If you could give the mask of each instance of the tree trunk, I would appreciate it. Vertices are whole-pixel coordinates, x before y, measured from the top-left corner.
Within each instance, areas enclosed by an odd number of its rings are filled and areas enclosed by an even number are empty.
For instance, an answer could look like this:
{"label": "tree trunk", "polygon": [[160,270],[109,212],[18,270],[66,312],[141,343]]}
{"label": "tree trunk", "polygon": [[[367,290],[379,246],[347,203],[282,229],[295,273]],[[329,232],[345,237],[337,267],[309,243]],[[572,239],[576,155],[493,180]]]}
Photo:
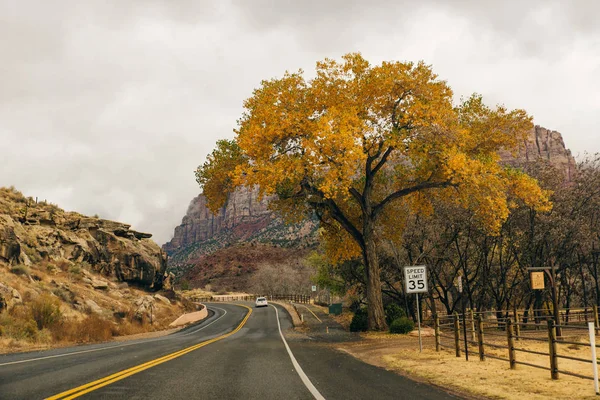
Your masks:
{"label": "tree trunk", "polygon": [[379,263],[374,238],[370,232],[364,237],[365,243],[365,247],[363,253],[363,258],[365,263],[367,278],[367,300],[368,322],[368,329],[374,331],[384,331],[388,329],[383,306],[380,273]]}

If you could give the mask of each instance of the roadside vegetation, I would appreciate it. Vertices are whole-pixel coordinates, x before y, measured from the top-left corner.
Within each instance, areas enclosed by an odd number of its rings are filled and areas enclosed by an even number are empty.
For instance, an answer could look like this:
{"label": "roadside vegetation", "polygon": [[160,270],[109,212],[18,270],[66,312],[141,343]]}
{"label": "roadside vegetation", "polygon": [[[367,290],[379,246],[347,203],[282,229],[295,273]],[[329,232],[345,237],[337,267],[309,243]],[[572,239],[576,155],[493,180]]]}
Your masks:
{"label": "roadside vegetation", "polygon": [[[41,262],[25,268],[16,268],[0,262],[0,353],[7,352],[41,349],[62,345],[108,341],[114,337],[166,329],[171,322],[187,309],[191,309],[191,305],[185,300],[163,291],[162,301],[154,294],[107,279],[89,270],[89,266],[84,263],[78,265],[65,261],[60,263]],[[95,289],[90,282],[101,286]]]}

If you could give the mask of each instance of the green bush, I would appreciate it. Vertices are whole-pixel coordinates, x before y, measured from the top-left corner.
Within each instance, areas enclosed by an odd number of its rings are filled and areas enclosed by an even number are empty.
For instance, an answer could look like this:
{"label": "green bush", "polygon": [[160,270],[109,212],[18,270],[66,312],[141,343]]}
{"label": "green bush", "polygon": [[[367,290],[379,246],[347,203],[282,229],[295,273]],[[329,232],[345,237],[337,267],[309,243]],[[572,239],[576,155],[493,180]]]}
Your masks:
{"label": "green bush", "polygon": [[402,317],[394,320],[390,325],[390,333],[401,334],[406,334],[410,332],[414,329],[414,322],[410,319],[406,317]]}
{"label": "green bush", "polygon": [[389,303],[385,308],[386,321],[389,326],[393,321],[406,316],[404,309],[399,306],[398,304],[394,303]]}
{"label": "green bush", "polygon": [[360,332],[367,331],[368,327],[368,322],[367,311],[364,309],[358,309],[355,313],[352,320],[349,328],[351,332]]}

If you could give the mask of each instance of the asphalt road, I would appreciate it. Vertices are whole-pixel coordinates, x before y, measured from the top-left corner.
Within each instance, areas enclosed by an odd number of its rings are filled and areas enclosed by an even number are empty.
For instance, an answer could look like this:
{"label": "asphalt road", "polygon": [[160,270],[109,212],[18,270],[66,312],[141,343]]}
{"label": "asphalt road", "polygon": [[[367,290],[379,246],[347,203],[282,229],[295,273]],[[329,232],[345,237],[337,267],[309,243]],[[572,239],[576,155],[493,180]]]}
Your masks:
{"label": "asphalt road", "polygon": [[361,362],[322,343],[304,338],[300,335],[287,335],[287,343],[281,338],[279,324],[283,333],[292,327],[289,317],[281,307],[253,308],[248,318],[249,309],[235,304],[209,304],[214,314],[201,323],[165,337],[143,340],[82,346],[41,352],[25,353],[0,356],[0,399],[17,399],[66,398],[181,399],[400,399],[445,399],[456,398],[429,386],[420,384],[387,371]]}

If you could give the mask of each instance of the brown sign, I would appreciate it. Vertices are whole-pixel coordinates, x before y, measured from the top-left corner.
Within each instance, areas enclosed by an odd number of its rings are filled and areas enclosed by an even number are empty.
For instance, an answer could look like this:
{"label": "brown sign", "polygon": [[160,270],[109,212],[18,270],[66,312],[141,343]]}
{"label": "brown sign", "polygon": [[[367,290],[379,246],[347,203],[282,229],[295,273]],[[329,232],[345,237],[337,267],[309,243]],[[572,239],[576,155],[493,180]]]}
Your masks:
{"label": "brown sign", "polygon": [[544,272],[539,271],[541,272],[530,272],[531,282],[531,288],[534,289],[545,289]]}

